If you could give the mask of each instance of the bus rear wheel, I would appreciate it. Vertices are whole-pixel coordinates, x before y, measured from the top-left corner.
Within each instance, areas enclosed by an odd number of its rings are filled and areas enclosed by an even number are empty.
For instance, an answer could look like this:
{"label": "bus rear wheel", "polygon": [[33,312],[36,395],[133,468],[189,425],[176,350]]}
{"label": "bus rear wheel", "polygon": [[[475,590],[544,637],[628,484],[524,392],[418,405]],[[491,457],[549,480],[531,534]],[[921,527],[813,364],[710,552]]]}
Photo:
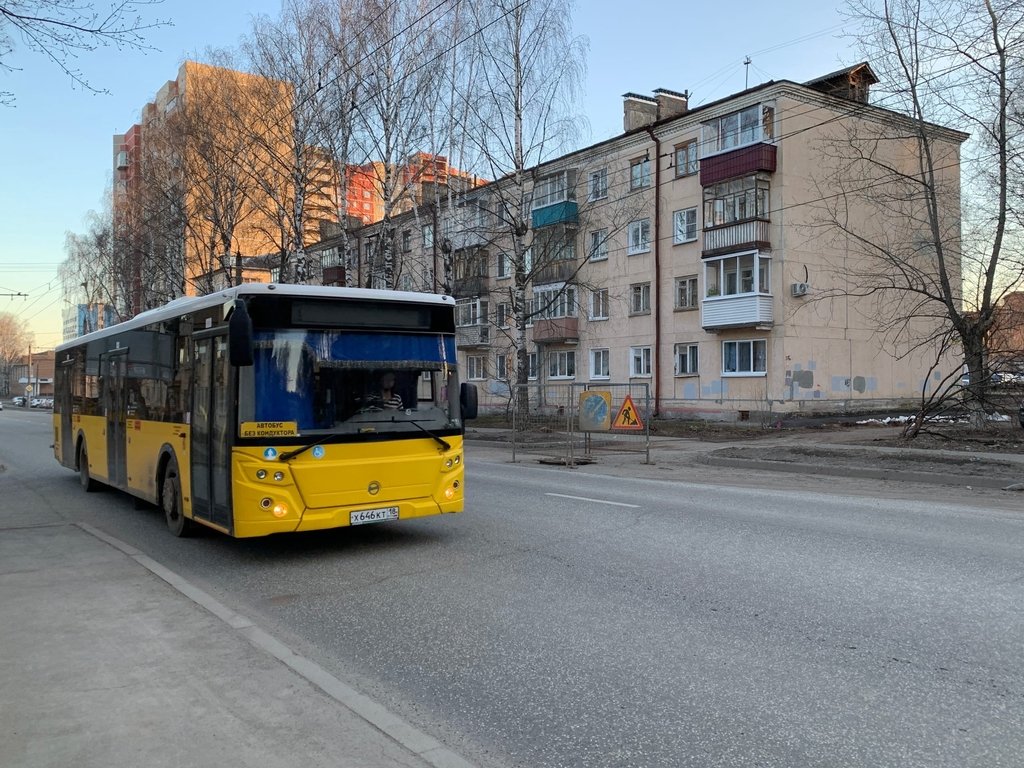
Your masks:
{"label": "bus rear wheel", "polygon": [[169,530],[177,537],[188,537],[194,533],[195,525],[193,521],[186,518],[183,514],[181,487],[178,469],[175,461],[171,460],[165,469],[161,497],[161,504]]}
{"label": "bus rear wheel", "polygon": [[78,464],[80,484],[84,491],[89,492],[94,492],[98,490],[99,486],[98,482],[91,477],[89,469],[88,458],[86,447],[83,441],[79,449],[78,456]]}

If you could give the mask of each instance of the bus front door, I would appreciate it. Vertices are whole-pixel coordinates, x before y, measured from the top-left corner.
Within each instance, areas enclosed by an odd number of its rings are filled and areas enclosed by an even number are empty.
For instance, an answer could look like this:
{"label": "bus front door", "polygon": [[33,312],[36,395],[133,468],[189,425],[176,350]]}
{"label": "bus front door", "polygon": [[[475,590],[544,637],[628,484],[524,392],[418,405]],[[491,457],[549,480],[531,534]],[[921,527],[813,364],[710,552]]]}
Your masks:
{"label": "bus front door", "polygon": [[226,332],[198,333],[194,338],[194,378],[192,390],[191,451],[191,488],[193,515],[229,531],[233,529],[230,489],[231,485],[231,438],[234,432],[229,427],[233,416],[231,408],[234,398],[232,393],[233,381],[228,355]]}
{"label": "bus front door", "polygon": [[60,459],[63,466],[74,467],[76,459],[74,453],[75,447],[72,423],[74,367],[74,361],[65,361],[58,366],[56,374],[60,379],[56,388],[59,400],[55,405],[60,411]]}
{"label": "bus front door", "polygon": [[103,388],[102,399],[106,420],[107,441],[108,483],[113,486],[123,488],[127,481],[126,431],[127,385],[127,349],[117,349],[101,355],[101,370],[103,374]]}

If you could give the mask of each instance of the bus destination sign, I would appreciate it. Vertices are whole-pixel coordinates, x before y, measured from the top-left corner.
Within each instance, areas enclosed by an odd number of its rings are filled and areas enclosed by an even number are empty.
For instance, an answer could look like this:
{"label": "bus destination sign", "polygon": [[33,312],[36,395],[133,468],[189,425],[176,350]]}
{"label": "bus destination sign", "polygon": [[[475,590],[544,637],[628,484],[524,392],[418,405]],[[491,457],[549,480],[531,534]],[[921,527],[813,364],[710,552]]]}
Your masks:
{"label": "bus destination sign", "polygon": [[298,435],[297,421],[286,421],[284,422],[242,422],[240,428],[240,436],[244,438],[257,438],[280,437],[294,436]]}

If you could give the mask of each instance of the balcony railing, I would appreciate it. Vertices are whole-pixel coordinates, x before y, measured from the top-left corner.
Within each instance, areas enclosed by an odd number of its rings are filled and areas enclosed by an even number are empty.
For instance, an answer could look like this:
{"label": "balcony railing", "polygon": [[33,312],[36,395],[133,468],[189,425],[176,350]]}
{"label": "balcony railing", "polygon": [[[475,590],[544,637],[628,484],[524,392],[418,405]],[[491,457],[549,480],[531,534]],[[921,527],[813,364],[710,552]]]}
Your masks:
{"label": "balcony railing", "polygon": [[535,343],[561,343],[579,340],[578,319],[575,317],[563,317],[561,318],[548,318],[535,320],[533,327],[533,339]]}
{"label": "balcony railing", "polygon": [[770,326],[773,322],[773,296],[765,294],[742,294],[744,295],[709,297],[705,298],[701,305],[701,313],[702,327],[706,330],[763,326]]}
{"label": "balcony railing", "polygon": [[573,279],[577,273],[579,266],[578,262],[573,259],[561,259],[552,262],[538,268],[533,277],[533,283],[537,285],[541,285],[549,283],[564,282]]}
{"label": "balcony railing", "polygon": [[453,290],[453,295],[458,298],[471,297],[487,293],[488,278],[485,276],[468,276],[466,277],[456,278]]}
{"label": "balcony railing", "polygon": [[720,154],[702,157],[700,161],[700,182],[703,187],[728,179],[751,175],[760,171],[772,173],[776,172],[777,150],[774,144],[758,143]]}
{"label": "balcony railing", "polygon": [[751,220],[704,230],[702,256],[716,255],[741,250],[770,250],[770,222],[762,220]]}
{"label": "balcony railing", "polygon": [[489,344],[490,330],[489,326],[485,324],[475,324],[477,325],[456,326],[456,344],[460,347],[470,347],[485,346]]}

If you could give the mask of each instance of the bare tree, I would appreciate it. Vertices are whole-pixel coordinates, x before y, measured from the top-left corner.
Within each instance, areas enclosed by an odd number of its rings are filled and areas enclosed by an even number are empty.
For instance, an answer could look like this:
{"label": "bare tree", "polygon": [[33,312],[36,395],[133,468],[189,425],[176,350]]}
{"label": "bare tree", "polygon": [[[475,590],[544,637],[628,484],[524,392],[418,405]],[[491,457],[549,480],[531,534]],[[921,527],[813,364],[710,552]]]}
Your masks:
{"label": "bare tree", "polygon": [[[869,307],[895,350],[937,350],[936,362],[962,356],[968,370],[976,424],[982,424],[990,370],[988,342],[1003,296],[1019,287],[1024,273],[1024,251],[1021,238],[1021,125],[1013,120],[1019,114],[1024,6],[1014,0],[854,0],[849,14],[864,30],[859,39],[880,82],[874,102],[907,116],[885,119],[853,106],[849,132],[828,141],[831,163],[818,174],[826,220],[849,255],[842,266],[844,286],[832,292],[861,300],[860,307]],[[922,391],[922,412],[940,406],[955,389],[952,373],[942,383],[933,381]],[[967,136],[939,126],[954,126],[972,134],[960,155],[960,144]],[[909,431],[911,435],[924,421],[923,415]],[[961,221],[960,188],[965,200]]]}
{"label": "bare tree", "polygon": [[[0,68],[9,72],[16,69],[5,60],[16,49],[12,33],[16,34],[26,48],[42,55],[65,72],[74,85],[99,93],[74,64],[80,55],[102,47],[113,46],[120,50],[128,49],[147,50],[144,33],[171,22],[157,20],[147,21],[140,10],[146,6],[159,4],[162,0],[120,0],[98,10],[94,2],[46,0],[16,0],[0,4]],[[0,105],[13,105],[14,93],[0,90]]]}
{"label": "bare tree", "polygon": [[543,307],[528,308],[526,289],[533,277],[570,253],[575,233],[563,228],[537,240],[530,221],[531,201],[540,194],[566,198],[576,182],[562,169],[554,169],[545,179],[536,178],[536,166],[562,152],[577,135],[579,126],[573,108],[585,66],[585,42],[571,35],[571,0],[501,0],[473,4],[478,34],[474,39],[474,55],[480,62],[473,93],[467,93],[467,108],[470,118],[465,132],[485,174],[496,180],[489,190],[496,236],[504,238],[513,281],[510,301],[514,331],[511,345],[516,358],[514,382],[525,385],[529,372],[526,330],[531,312],[543,311]]}
{"label": "bare tree", "polygon": [[5,312],[0,314],[0,394],[7,397],[10,393],[9,388],[11,366],[15,363],[25,354],[33,340],[33,336],[26,323],[13,314]]}

